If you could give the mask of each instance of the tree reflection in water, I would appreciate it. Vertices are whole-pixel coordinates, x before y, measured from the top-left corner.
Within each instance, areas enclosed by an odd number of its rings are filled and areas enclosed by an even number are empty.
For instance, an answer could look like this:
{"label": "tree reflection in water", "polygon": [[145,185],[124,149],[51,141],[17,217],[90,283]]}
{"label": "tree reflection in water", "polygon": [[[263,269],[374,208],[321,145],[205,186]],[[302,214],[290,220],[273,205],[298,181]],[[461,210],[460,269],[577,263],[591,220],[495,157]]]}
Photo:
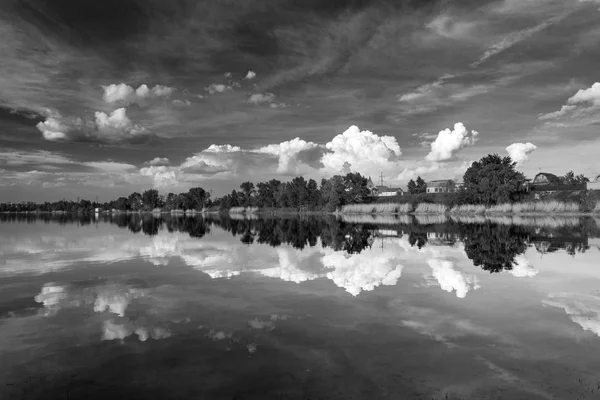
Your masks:
{"label": "tree reflection in water", "polygon": [[136,233],[142,232],[147,235],[157,235],[164,227],[170,232],[184,232],[195,238],[203,238],[214,225],[229,232],[245,244],[260,243],[272,246],[289,245],[299,249],[320,245],[355,255],[372,246],[375,238],[380,230],[397,233],[396,237],[407,234],[409,244],[420,249],[425,246],[452,246],[458,241],[463,242],[465,252],[475,265],[493,273],[512,269],[517,256],[524,253],[530,245],[542,253],[562,250],[572,255],[589,250],[588,236],[600,237],[600,228],[592,218],[581,218],[578,224],[544,226],[503,224],[496,221],[469,223],[451,221],[443,224],[420,224],[410,216],[405,217],[412,222],[382,226],[342,221],[333,216],[271,217],[249,219],[239,218],[232,219],[226,214],[201,216],[134,214],[103,214],[99,216],[70,214],[0,214],[0,223],[50,223],[88,225],[100,222],[108,222]]}
{"label": "tree reflection in water", "polygon": [[506,270],[512,270],[516,256],[524,253],[528,247],[529,237],[529,233],[527,228],[511,225],[501,225],[490,223],[484,223],[486,224],[466,225],[461,226],[460,240],[463,242],[466,255],[472,260],[475,266],[479,266],[491,273],[496,273]]}

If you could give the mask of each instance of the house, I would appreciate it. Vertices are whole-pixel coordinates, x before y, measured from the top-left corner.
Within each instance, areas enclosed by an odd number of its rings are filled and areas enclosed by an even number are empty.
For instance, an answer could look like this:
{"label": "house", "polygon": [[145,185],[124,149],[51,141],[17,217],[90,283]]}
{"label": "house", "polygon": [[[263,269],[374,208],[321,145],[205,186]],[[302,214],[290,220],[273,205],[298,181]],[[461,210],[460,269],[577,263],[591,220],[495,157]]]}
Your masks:
{"label": "house", "polygon": [[453,193],[457,191],[457,186],[453,180],[435,180],[427,182],[427,186],[426,191],[428,193]]}
{"label": "house", "polygon": [[549,173],[541,172],[534,177],[533,181],[527,184],[528,190],[549,191],[576,190],[587,190],[587,183],[575,184],[568,184],[563,177],[559,177],[553,174]]}
{"label": "house", "polygon": [[381,197],[402,196],[404,195],[405,191],[401,188],[393,188],[385,186],[377,186],[375,189],[376,196]]}
{"label": "house", "polygon": [[596,176],[593,181],[587,183],[587,186],[588,190],[600,190],[600,174]]}
{"label": "house", "polygon": [[541,172],[536,175],[533,180],[531,184],[534,185],[559,185],[563,184],[562,180],[557,176],[553,174],[549,173]]}

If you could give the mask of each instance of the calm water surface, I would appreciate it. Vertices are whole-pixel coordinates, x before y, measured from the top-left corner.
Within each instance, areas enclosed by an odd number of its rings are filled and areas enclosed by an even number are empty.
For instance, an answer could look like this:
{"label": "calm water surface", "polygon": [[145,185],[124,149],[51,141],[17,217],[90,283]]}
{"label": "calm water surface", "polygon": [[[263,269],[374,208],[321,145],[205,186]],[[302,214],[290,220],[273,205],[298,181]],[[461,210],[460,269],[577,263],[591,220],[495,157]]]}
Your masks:
{"label": "calm water surface", "polygon": [[449,219],[437,216],[403,217],[293,218],[273,219],[156,217],[135,215],[91,217],[0,215],[0,399],[543,399],[600,399],[600,220],[510,217]]}

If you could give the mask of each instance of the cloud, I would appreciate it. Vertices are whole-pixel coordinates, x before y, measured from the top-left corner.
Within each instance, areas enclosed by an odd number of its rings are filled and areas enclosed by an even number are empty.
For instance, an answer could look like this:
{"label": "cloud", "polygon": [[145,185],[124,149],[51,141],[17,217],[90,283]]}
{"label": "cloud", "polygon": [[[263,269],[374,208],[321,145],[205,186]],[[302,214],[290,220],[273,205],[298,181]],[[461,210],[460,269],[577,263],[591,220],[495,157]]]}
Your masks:
{"label": "cloud", "polygon": [[153,182],[153,187],[157,189],[165,189],[177,186],[179,183],[179,173],[178,169],[162,165],[163,166],[153,166],[141,168],[139,172],[141,176],[151,177]]}
{"label": "cloud", "polygon": [[42,132],[44,139],[51,141],[56,141],[69,140],[72,135],[77,135],[77,133],[90,127],[90,124],[86,124],[82,119],[73,117],[64,117],[56,112],[50,112],[45,121],[39,122],[36,126],[37,129]]}
{"label": "cloud", "polygon": [[126,163],[121,163],[109,161],[102,161],[98,162],[85,162],[81,164],[87,166],[107,172],[112,173],[121,173],[129,171],[136,169],[134,165]]}
{"label": "cloud", "polygon": [[93,140],[103,142],[113,142],[124,141],[151,135],[146,129],[135,124],[131,120],[127,115],[125,108],[119,108],[107,114],[107,113],[99,111],[94,114],[95,118],[93,121],[72,117],[64,117],[55,112],[51,112],[44,122],[40,122],[36,125],[37,129],[41,131],[45,139],[51,141],[88,141]]}
{"label": "cloud", "polygon": [[447,129],[440,131],[435,141],[431,143],[431,152],[426,156],[426,160],[431,161],[443,161],[450,160],[456,152],[465,147],[476,143],[478,135],[477,131],[472,130],[470,136],[468,131],[462,123],[459,122],[454,125],[454,130]]}
{"label": "cloud", "polygon": [[270,103],[274,100],[275,96],[273,93],[267,93],[263,94],[253,94],[249,97],[248,102],[252,104],[257,104],[255,105],[266,103]]}
{"label": "cloud", "polygon": [[160,85],[155,85],[151,90],[147,85],[143,84],[136,89],[124,83],[114,84],[102,86],[104,92],[103,97],[104,102],[111,104],[114,103],[121,103],[125,105],[135,103],[142,105],[144,100],[148,100],[152,98],[167,97],[173,93],[175,89],[171,87]]}
{"label": "cloud", "polygon": [[251,80],[255,78],[256,77],[256,73],[253,71],[248,71],[246,76],[245,79]]}
{"label": "cloud", "polygon": [[238,146],[232,146],[228,144],[220,145],[213,144],[208,147],[208,148],[204,150],[204,152],[213,153],[231,153],[240,152],[243,150]]}
{"label": "cloud", "polygon": [[[182,171],[188,173],[192,173],[206,175],[211,175],[223,172],[230,171],[227,167],[220,165],[211,164],[203,160],[199,159],[192,162],[188,165],[182,167]],[[190,159],[187,160],[190,161]]]}
{"label": "cloud", "polygon": [[229,85],[212,83],[204,89],[212,95],[218,93],[222,93],[233,90],[233,87]]}
{"label": "cloud", "polygon": [[448,292],[456,291],[456,296],[459,298],[464,298],[469,291],[478,289],[480,286],[475,275],[468,275],[465,273],[456,269],[453,262],[446,260],[436,259],[432,259],[427,261],[427,262],[432,269],[432,273],[442,289]]}
{"label": "cloud", "polygon": [[600,111],[600,82],[595,82],[592,86],[586,89],[580,89],[572,96],[567,100],[567,104],[563,105],[560,110],[546,114],[539,115],[539,120],[547,120],[560,119],[564,117],[575,118],[581,118],[596,114]]}
{"label": "cloud", "polygon": [[127,115],[125,108],[120,108],[113,111],[109,114],[102,112],[95,112],[95,118],[99,133],[108,140],[112,140],[126,138],[136,136],[144,133],[144,128],[134,125]]}
{"label": "cloud", "polygon": [[572,293],[562,293],[554,295],[550,295],[548,300],[544,301],[543,304],[563,309],[573,322],[580,326],[584,331],[589,331],[600,337],[600,297],[592,295],[587,295]]}
{"label": "cloud", "polygon": [[461,76],[453,74],[444,74],[433,82],[418,87],[415,91],[403,94],[397,97],[400,104],[400,110],[402,114],[407,116],[428,113],[435,110],[453,105],[458,102],[464,102],[473,97],[493,91],[497,87],[506,85],[516,78],[512,77],[502,77],[491,83],[481,83],[475,84],[470,81],[462,82],[456,81]]}
{"label": "cloud", "polygon": [[521,255],[516,256],[513,264],[513,268],[507,272],[516,277],[532,277],[536,276],[539,272],[539,270],[532,266],[531,263],[524,254],[519,254]]}
{"label": "cloud", "polygon": [[39,150],[28,152],[27,151],[12,151],[0,152],[0,164],[7,166],[43,165],[52,164],[72,164],[75,162],[61,154]]}
{"label": "cloud", "polygon": [[145,165],[154,166],[166,166],[170,165],[170,161],[169,159],[165,157],[163,158],[159,157],[155,157],[155,158],[151,160],[144,163]]}
{"label": "cloud", "polygon": [[513,161],[520,165],[527,161],[530,154],[537,149],[537,146],[529,142],[525,143],[514,143],[508,146],[506,149],[507,152]]}
{"label": "cloud", "polygon": [[277,172],[282,174],[293,173],[300,173],[300,169],[302,161],[302,154],[307,154],[308,151],[313,150],[318,150],[322,147],[317,144],[312,142],[307,142],[299,138],[296,138],[289,141],[285,141],[278,144],[273,144],[259,148],[254,152],[275,155],[278,159]]}
{"label": "cloud", "polygon": [[371,291],[381,285],[392,286],[396,285],[402,273],[403,267],[400,263],[400,259],[387,252],[383,254],[365,251],[358,254],[349,255],[344,252],[334,252],[327,254],[323,257],[323,265],[327,268],[333,269],[333,271],[327,273],[327,278],[332,280],[338,287],[342,287],[349,293],[354,296],[358,295],[363,291]]}
{"label": "cloud", "polygon": [[382,171],[390,171],[396,168],[396,163],[402,153],[401,149],[395,137],[389,136],[379,136],[370,131],[361,131],[356,125],[352,125],[346,131],[336,136],[329,142],[325,146],[330,152],[323,155],[322,161],[324,168],[332,174],[338,173],[343,170],[346,163],[350,164],[353,171],[368,175],[377,175]]}
{"label": "cloud", "polygon": [[492,57],[511,48],[512,47],[528,38],[552,25],[557,23],[564,19],[564,18],[571,12],[550,18],[535,26],[529,28],[514,32],[504,37],[498,42],[489,47],[480,57],[477,61],[471,64],[471,67],[478,67]]}

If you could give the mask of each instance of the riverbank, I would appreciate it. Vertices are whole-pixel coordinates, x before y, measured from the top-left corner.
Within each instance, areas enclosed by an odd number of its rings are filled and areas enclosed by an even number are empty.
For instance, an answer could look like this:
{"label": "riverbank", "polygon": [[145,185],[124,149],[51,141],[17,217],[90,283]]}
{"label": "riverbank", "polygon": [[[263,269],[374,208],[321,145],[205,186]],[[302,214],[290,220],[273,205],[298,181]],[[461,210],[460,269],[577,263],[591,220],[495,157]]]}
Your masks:
{"label": "riverbank", "polygon": [[415,206],[410,203],[384,203],[362,204],[352,204],[343,206],[339,212],[342,214],[388,214],[392,215],[399,214],[439,214],[462,215],[550,215],[558,214],[563,215],[591,215],[600,213],[600,201],[596,202],[594,208],[587,209],[580,204],[573,202],[563,202],[551,200],[553,201],[537,201],[518,203],[509,203],[489,206],[465,204],[467,205],[458,205],[451,207],[445,204],[433,203],[420,203]]}

